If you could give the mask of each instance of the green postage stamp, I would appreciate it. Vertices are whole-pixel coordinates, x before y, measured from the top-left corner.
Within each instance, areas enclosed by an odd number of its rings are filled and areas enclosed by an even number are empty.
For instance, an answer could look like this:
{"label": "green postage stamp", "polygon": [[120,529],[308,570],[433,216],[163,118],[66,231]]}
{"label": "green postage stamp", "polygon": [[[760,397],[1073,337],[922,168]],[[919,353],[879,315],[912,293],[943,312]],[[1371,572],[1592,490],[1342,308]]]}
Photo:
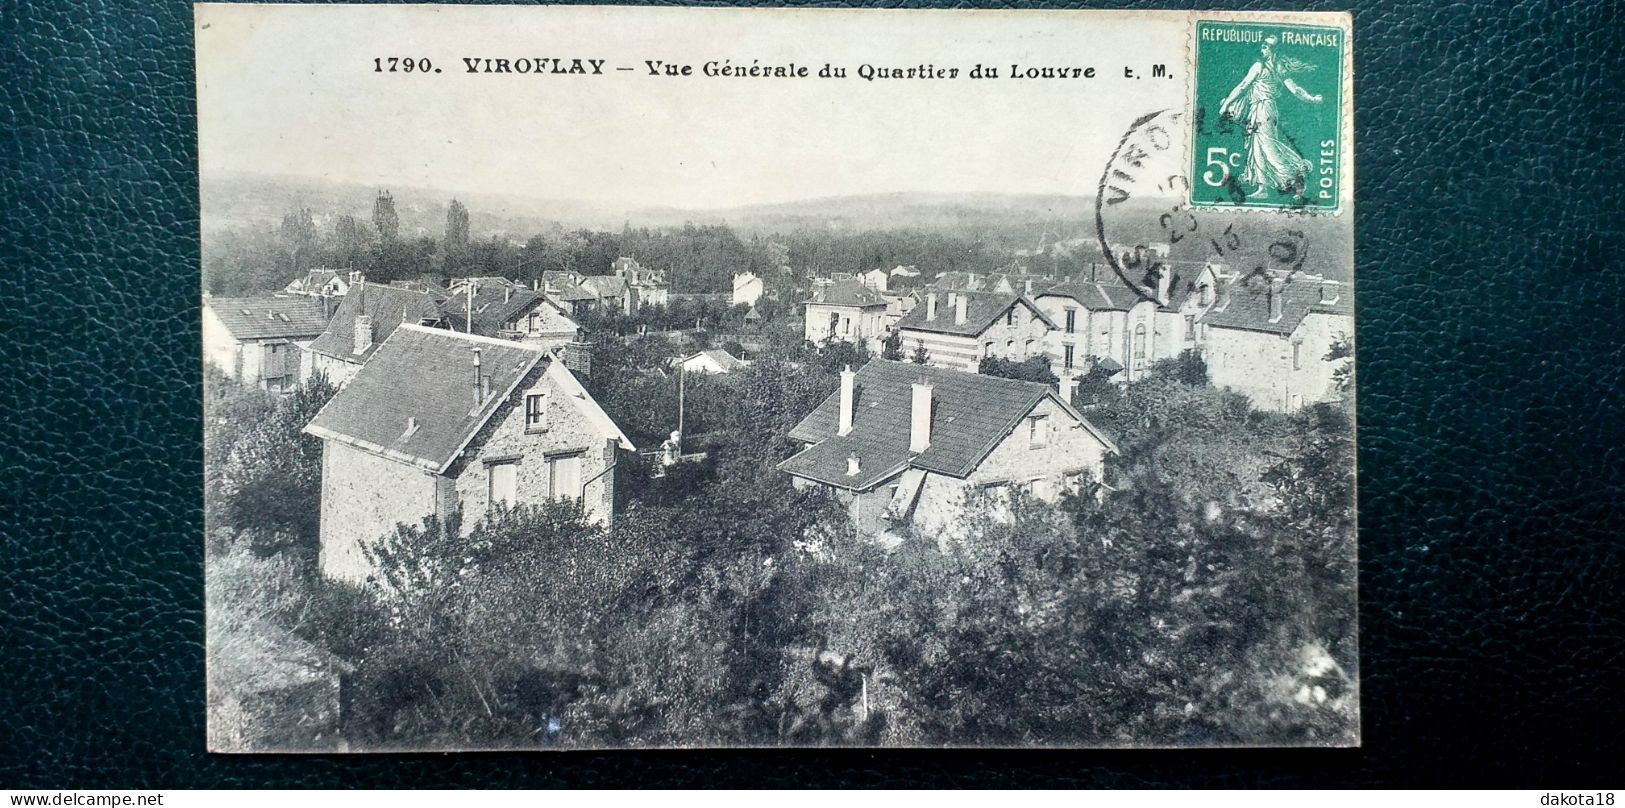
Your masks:
{"label": "green postage stamp", "polygon": [[1191,205],[1200,207],[1289,208],[1328,212],[1338,210],[1343,189],[1346,144],[1341,117],[1347,37],[1343,29],[1293,24],[1259,24],[1201,19],[1195,23]]}

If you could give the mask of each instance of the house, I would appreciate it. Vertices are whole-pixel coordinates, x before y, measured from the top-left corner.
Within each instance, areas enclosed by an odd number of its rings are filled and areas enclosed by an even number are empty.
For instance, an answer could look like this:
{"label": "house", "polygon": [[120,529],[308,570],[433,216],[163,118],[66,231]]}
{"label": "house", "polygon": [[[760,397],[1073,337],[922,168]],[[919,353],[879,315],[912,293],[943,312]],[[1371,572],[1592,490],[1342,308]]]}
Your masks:
{"label": "house", "polygon": [[824,486],[844,504],[859,531],[870,536],[912,525],[943,540],[962,519],[971,493],[981,491],[997,496],[1019,487],[1048,502],[1085,482],[1102,480],[1105,455],[1118,451],[1112,441],[1089,422],[1054,388],[1042,384],[878,359],[857,371],[843,370],[839,388],[792,429],[788,436],[804,448],[778,465],[799,487]]}
{"label": "house", "polygon": [[689,373],[704,373],[725,374],[748,367],[750,363],[735,357],[727,351],[720,349],[708,349],[674,360],[674,364]]}
{"label": "house", "polygon": [[898,289],[890,291],[884,291],[880,294],[887,304],[884,316],[887,330],[895,330],[897,324],[919,304],[921,297],[917,289]]}
{"label": "house", "polygon": [[344,388],[306,425],[305,433],[323,440],[319,564],[325,577],[360,584],[374,572],[365,548],[401,525],[415,525],[431,515],[443,519],[460,511],[467,526],[500,508],[537,505],[556,499],[579,503],[588,518],[606,524],[613,520],[616,464],[620,450],[632,451],[632,444],[560,360],[538,346],[400,323]]}
{"label": "house", "polygon": [[578,324],[541,293],[521,285],[507,283],[486,285],[475,282],[457,285],[442,305],[450,327],[456,330],[481,336],[522,341],[548,348],[557,348],[577,340],[579,335]]}
{"label": "house", "polygon": [[1163,264],[1168,271],[1157,273],[1147,294],[1117,282],[1072,280],[1052,286],[1036,295],[1036,304],[1058,326],[1050,347],[1057,369],[1089,372],[1097,367],[1123,371],[1120,381],[1133,381],[1144,377],[1154,363],[1179,356],[1184,350],[1199,350],[1197,320],[1214,302],[1221,266],[1208,263],[1178,264]]}
{"label": "house", "polygon": [[363,278],[352,287],[351,293],[345,296],[325,329],[305,348],[301,375],[307,378],[321,372],[335,385],[344,386],[371,357],[379,345],[389,338],[396,328],[404,324],[448,328],[450,320],[442,307],[444,295],[401,287],[368,283]]}
{"label": "house", "polygon": [[665,306],[669,304],[669,287],[666,282],[664,272],[642,267],[636,260],[628,257],[619,257],[612,265],[612,274],[625,279],[633,292],[635,309],[647,306]]}
{"label": "house", "polygon": [[885,315],[888,305],[884,297],[853,279],[847,279],[824,285],[815,285],[812,298],[804,302],[804,339],[817,344],[840,341],[864,344],[877,353],[887,332]]}
{"label": "house", "polygon": [[244,385],[279,392],[290,390],[301,380],[301,352],[328,327],[329,303],[319,298],[307,296],[260,296],[230,298],[206,297],[203,306],[201,328],[204,360]]}
{"label": "house", "polygon": [[304,276],[289,283],[284,289],[284,293],[320,297],[337,297],[345,295],[357,273],[353,272],[346,273],[330,269],[310,269]]}
{"label": "house", "polygon": [[592,310],[598,301],[598,297],[593,293],[583,288],[580,284],[585,277],[573,272],[563,271],[544,271],[539,290],[560,310],[573,317],[578,317]]}
{"label": "house", "polygon": [[764,292],[764,282],[762,278],[749,271],[733,275],[731,304],[753,306],[760,300]]}
{"label": "house", "polygon": [[888,270],[877,268],[859,274],[857,279],[865,286],[875,291],[883,293],[887,291],[890,275]]}
{"label": "house", "polygon": [[1336,400],[1341,396],[1334,381],[1337,368],[1352,359],[1327,360],[1334,344],[1353,335],[1352,294],[1346,283],[1306,274],[1263,273],[1230,279],[1221,288],[1217,302],[1199,318],[1199,344],[1212,384],[1247,394],[1256,408],[1274,411],[1293,411],[1310,404]]}
{"label": "house", "polygon": [[621,314],[629,316],[637,311],[638,305],[635,294],[631,286],[624,277],[609,275],[604,276],[585,276],[579,282],[578,286],[592,297],[591,307],[596,310]]}
{"label": "house", "polygon": [[952,271],[940,273],[927,288],[943,293],[972,292],[992,292],[1000,294],[1023,294],[1030,297],[1047,286],[1054,283],[1054,279],[1048,276],[1016,273],[983,273]]}
{"label": "house", "polygon": [[918,306],[896,323],[906,353],[924,347],[930,365],[976,373],[983,358],[993,357],[1014,361],[1048,355],[1049,336],[1055,329],[1054,323],[1029,299],[1022,295],[996,292],[943,292],[929,290],[924,305]]}

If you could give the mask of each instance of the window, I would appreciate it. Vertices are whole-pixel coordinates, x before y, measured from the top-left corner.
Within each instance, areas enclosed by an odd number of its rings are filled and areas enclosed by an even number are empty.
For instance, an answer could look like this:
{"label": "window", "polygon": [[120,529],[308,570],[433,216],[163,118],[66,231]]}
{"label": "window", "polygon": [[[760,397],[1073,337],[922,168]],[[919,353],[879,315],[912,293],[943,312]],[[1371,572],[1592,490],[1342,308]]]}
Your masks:
{"label": "window", "polygon": [[1075,333],[1077,310],[1068,308],[1065,312],[1065,332],[1069,334]]}
{"label": "window", "polygon": [[1013,305],[1006,313],[1006,326],[1014,326],[1014,320],[1015,308]]}
{"label": "window", "polygon": [[582,488],[580,472],[582,453],[576,453],[550,456],[547,460],[550,498],[577,501],[582,497]]}
{"label": "window", "polygon": [[1005,359],[1015,359],[1015,343],[1013,339],[1007,341],[1005,348]]}
{"label": "window", "polygon": [[535,333],[539,327],[539,317],[538,313],[533,311],[528,315],[526,329],[528,333]]}
{"label": "window", "polygon": [[983,358],[991,358],[993,354],[995,343],[991,341],[986,341],[983,346],[983,352],[982,354]]}
{"label": "window", "polygon": [[1293,370],[1301,370],[1301,356],[1302,342],[1292,342],[1292,366]]}
{"label": "window", "polygon": [[1144,362],[1146,357],[1147,341],[1147,331],[1144,323],[1136,326],[1134,334],[1133,355],[1136,365]]}
{"label": "window", "polygon": [[1041,448],[1047,445],[1049,434],[1049,419],[1047,415],[1037,415],[1028,419],[1029,429],[1029,448]]}
{"label": "window", "polygon": [[1187,315],[1185,318],[1185,342],[1194,342],[1196,337],[1196,320],[1195,315]]}
{"label": "window", "polygon": [[487,466],[488,478],[488,507],[493,510],[500,506],[511,507],[517,502],[517,472],[518,462],[511,460],[497,463],[492,463]]}
{"label": "window", "polygon": [[534,393],[525,395],[525,431],[530,432],[537,432],[546,430],[545,405],[545,394]]}
{"label": "window", "polygon": [[1023,346],[1023,358],[1029,357],[1033,355],[1034,339],[1027,339]]}
{"label": "window", "polygon": [[1074,367],[1075,355],[1075,346],[1069,344],[1064,346],[1064,355],[1063,359],[1064,363],[1064,368],[1069,370]]}

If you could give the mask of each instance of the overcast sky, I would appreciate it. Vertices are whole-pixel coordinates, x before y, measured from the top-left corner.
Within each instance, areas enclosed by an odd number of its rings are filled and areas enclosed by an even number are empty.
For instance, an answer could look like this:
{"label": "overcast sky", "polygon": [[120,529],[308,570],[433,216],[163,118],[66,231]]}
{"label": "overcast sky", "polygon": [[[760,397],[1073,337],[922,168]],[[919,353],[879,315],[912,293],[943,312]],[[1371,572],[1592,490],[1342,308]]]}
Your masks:
{"label": "overcast sky", "polygon": [[[643,206],[718,208],[828,196],[906,191],[1092,194],[1108,156],[1135,116],[1185,104],[1185,16],[1131,17],[1121,13],[893,12],[557,7],[202,6],[198,16],[200,151],[204,177],[239,172],[297,175],[384,186],[408,186]],[[645,58],[702,65],[706,60],[847,67],[847,79],[648,78]],[[468,75],[461,58],[557,57],[606,59],[605,76]],[[891,68],[929,63],[962,69],[960,79],[864,81],[855,72],[863,64]],[[1093,80],[1011,80],[1010,63],[1095,67]],[[374,74],[374,57],[428,57],[440,74]],[[1168,64],[1175,78],[1124,80],[1125,65],[1147,74],[1155,63]],[[963,76],[978,61],[1000,68],[998,80],[970,81]]]}

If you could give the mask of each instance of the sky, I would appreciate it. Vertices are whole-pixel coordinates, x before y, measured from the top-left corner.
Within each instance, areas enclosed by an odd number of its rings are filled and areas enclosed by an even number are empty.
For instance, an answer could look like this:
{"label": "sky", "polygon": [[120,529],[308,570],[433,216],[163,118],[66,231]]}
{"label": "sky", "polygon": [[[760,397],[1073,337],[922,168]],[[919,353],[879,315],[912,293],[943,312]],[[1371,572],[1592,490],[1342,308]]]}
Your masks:
{"label": "sky", "polygon": [[[982,12],[652,8],[643,7],[203,6],[197,13],[200,161],[204,178],[242,173],[290,175],[385,186],[404,186],[623,205],[711,209],[824,197],[897,192],[1092,195],[1107,160],[1133,119],[1146,112],[1185,106],[1188,23],[1185,15],[1112,12]],[[706,61],[846,67],[847,79],[650,77],[646,58],[701,67]],[[604,76],[467,74],[462,58],[605,59]],[[924,63],[961,70],[959,79],[863,80],[858,67],[907,68]],[[1011,79],[1010,64],[1096,68],[1095,79]],[[374,58],[426,57],[441,73],[374,73]],[[965,76],[978,63],[999,67],[1000,78],[972,80]],[[1151,66],[1166,63],[1172,77],[1153,80]],[[1124,79],[1125,66],[1143,77]]]}

